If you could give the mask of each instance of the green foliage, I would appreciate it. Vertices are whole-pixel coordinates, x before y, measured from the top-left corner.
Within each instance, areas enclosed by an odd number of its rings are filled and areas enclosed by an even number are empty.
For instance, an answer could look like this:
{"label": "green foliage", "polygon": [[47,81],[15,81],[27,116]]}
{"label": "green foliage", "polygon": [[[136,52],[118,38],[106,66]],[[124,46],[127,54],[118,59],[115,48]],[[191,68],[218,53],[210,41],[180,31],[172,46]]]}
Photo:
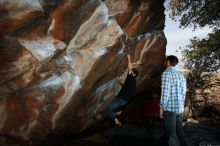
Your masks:
{"label": "green foliage", "polygon": [[170,5],[169,3],[169,8],[171,12],[170,17],[173,19],[179,20],[180,22],[180,27],[184,27],[193,26],[196,28],[198,26],[203,27],[207,25],[218,28],[220,27],[220,20],[219,22],[220,16],[220,0],[171,0]]}
{"label": "green foliage", "polygon": [[203,72],[214,72],[218,71],[219,68],[220,70],[220,30],[215,29],[214,32],[209,34],[207,38],[201,39],[199,39],[195,37],[192,39],[190,43],[185,50],[183,50],[182,54],[183,54],[185,62],[185,68],[192,71],[197,72],[201,74]]}

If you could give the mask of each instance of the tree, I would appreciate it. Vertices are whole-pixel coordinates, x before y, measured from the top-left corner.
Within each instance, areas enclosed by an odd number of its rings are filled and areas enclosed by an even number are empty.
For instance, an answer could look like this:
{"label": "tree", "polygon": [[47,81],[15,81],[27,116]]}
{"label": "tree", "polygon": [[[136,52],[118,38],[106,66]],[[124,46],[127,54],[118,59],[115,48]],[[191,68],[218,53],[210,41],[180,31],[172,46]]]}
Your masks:
{"label": "tree", "polygon": [[195,28],[198,26],[203,27],[207,25],[208,25],[211,27],[219,28],[220,26],[220,1],[218,0],[171,0],[171,2],[169,4],[169,8],[171,12],[170,15],[171,18],[176,20],[179,18],[180,23],[180,27],[184,27],[192,26]]}
{"label": "tree", "polygon": [[[184,28],[193,26],[194,28],[208,26],[213,29],[213,32],[209,34],[206,38],[200,39],[195,37],[190,40],[190,44],[186,46],[182,52],[183,55],[184,67],[189,70],[187,78],[187,85],[189,89],[187,93],[188,105],[193,113],[197,110],[198,106],[196,104],[195,100],[198,89],[202,89],[207,82],[208,81],[203,79],[205,78],[201,78],[203,72],[216,72],[220,70],[220,11],[220,0],[171,0],[169,6],[170,12],[171,10],[170,16],[172,19],[179,20],[180,23],[180,27]],[[206,94],[204,91],[202,94],[205,100]]]}
{"label": "tree", "polygon": [[[195,37],[192,39],[190,43],[182,52],[184,59],[184,63],[185,68],[189,70],[189,72],[187,78],[187,83],[188,89],[190,89],[187,93],[188,105],[193,113],[199,109],[197,108],[201,108],[196,104],[196,92],[200,89],[206,89],[210,87],[209,84],[208,80],[205,78],[210,78],[210,74],[202,74],[205,72],[215,72],[219,71],[220,67],[220,30],[214,30],[214,32],[209,34],[207,38],[199,39]],[[200,90],[203,92],[199,93],[203,96],[205,103],[206,106],[207,104],[207,94],[204,90]]]}
{"label": "tree", "polygon": [[204,72],[217,72],[220,68],[220,31],[218,28],[211,33],[207,35],[209,36],[206,38],[200,39],[195,37],[192,39],[191,39],[190,43],[182,52],[185,62],[185,68],[192,71],[201,73]]}

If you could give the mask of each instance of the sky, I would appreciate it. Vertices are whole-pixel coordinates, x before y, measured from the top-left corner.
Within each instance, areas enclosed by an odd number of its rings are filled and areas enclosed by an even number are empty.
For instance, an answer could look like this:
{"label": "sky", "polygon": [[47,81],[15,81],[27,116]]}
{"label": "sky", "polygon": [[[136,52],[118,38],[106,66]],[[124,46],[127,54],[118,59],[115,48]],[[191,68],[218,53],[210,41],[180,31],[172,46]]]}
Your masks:
{"label": "sky", "polygon": [[[197,28],[194,32],[192,27],[190,28],[180,29],[179,26],[179,22],[177,21],[171,20],[171,18],[169,18],[169,12],[167,8],[167,3],[168,5],[169,0],[167,0],[164,5],[166,9],[165,13],[166,17],[165,24],[165,30],[164,30],[166,38],[167,38],[166,55],[174,55],[178,57],[181,62],[182,55],[181,54],[181,50],[178,48],[181,47],[183,48],[190,43],[190,39],[191,39],[195,36],[199,38],[204,38],[208,35],[207,34],[211,32],[211,29],[207,27],[201,28]],[[183,63],[180,63],[178,66],[179,69],[183,69]]]}

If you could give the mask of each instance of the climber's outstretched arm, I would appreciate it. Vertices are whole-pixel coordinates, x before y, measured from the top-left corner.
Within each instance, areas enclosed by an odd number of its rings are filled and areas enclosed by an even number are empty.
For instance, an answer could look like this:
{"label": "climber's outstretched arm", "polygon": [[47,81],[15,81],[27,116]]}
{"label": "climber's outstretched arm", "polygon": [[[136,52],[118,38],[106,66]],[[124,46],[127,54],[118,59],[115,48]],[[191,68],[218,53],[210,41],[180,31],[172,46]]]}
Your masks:
{"label": "climber's outstretched arm", "polygon": [[128,74],[131,74],[132,72],[132,66],[130,54],[127,54],[128,68]]}

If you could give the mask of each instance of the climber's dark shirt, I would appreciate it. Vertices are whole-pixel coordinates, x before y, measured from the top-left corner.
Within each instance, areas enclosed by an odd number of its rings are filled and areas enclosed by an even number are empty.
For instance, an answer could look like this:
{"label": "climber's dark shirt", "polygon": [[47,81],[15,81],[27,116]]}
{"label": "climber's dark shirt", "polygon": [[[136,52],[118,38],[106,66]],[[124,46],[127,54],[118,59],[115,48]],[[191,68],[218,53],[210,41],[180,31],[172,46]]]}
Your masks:
{"label": "climber's dark shirt", "polygon": [[127,102],[131,100],[130,99],[133,95],[135,91],[136,87],[136,81],[135,76],[134,78],[132,74],[128,74],[126,79],[120,91],[119,90],[119,94],[116,96],[126,100]]}

